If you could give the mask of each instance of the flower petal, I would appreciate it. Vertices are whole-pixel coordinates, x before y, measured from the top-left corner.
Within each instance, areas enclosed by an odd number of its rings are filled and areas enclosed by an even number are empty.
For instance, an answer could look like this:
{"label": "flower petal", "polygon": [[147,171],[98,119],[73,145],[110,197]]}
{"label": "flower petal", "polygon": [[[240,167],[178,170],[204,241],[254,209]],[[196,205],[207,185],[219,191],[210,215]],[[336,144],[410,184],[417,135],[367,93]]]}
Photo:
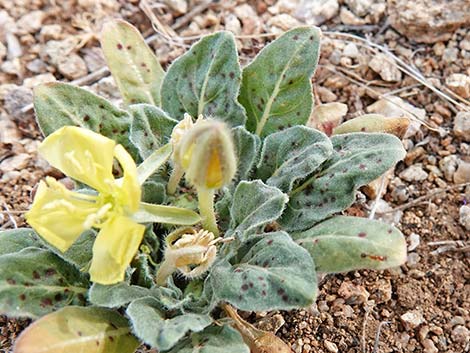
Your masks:
{"label": "flower petal", "polygon": [[64,185],[49,176],[45,182],[41,181],[38,188],[31,208],[25,215],[27,222],[48,242],[64,253],[87,227],[84,225],[87,218],[92,214],[98,211],[94,196],[80,194],[66,189]]}
{"label": "flower petal", "polygon": [[88,185],[99,191],[103,192],[110,191],[114,179],[112,173],[115,142],[108,138],[87,129],[71,126],[65,126],[48,136],[39,147],[39,151],[44,158],[53,166],[57,168],[70,177]]}
{"label": "flower petal", "polygon": [[130,212],[135,212],[139,208],[139,204],[141,197],[141,188],[138,180],[137,171],[137,167],[134,161],[128,152],[124,148],[122,145],[116,145],[114,149],[114,155],[119,162],[123,170],[124,174],[122,178],[116,181],[120,187],[121,191],[121,198],[120,203],[128,207]]}
{"label": "flower petal", "polygon": [[95,241],[93,248],[93,258],[89,272],[91,276],[91,281],[106,285],[113,284],[124,280],[125,271],[138,249],[143,237],[145,226],[136,223],[124,216],[119,216],[110,220],[100,231]]}

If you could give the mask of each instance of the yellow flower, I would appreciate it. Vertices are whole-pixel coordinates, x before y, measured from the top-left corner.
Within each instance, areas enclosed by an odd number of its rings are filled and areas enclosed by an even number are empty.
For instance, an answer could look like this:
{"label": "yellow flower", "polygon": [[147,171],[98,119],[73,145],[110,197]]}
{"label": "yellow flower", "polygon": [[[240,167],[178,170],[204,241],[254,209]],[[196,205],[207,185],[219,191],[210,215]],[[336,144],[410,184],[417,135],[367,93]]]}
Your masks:
{"label": "yellow flower", "polygon": [[[39,147],[40,154],[52,165],[70,177],[95,189],[97,193],[87,194],[70,191],[50,176],[40,183],[31,208],[26,215],[27,221],[44,239],[64,253],[83,231],[92,228],[100,229],[93,247],[93,257],[89,271],[92,281],[102,284],[112,284],[123,280],[126,269],[138,249],[143,237],[145,226],[135,222],[131,217],[139,209],[141,190],[137,177],[137,168],[132,158],[123,147],[112,140],[89,130],[70,126],[66,126],[49,135]],[[123,178],[115,179],[112,173],[114,158],[118,161],[123,171]]]}

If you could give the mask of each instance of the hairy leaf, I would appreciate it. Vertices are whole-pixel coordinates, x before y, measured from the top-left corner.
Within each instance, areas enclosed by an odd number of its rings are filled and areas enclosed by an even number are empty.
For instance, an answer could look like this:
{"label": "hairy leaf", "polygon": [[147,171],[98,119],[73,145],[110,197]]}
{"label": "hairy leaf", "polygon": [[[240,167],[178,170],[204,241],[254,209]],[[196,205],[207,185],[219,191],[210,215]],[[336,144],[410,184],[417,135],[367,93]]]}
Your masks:
{"label": "hairy leaf", "polygon": [[160,64],[152,49],[149,48],[144,39],[135,27],[124,21],[118,20],[114,20],[104,24],[101,36],[101,44],[107,63],[115,81],[123,97],[125,104],[146,103],[156,105],[160,105],[160,90],[163,79],[165,73]]}
{"label": "hairy leaf", "polygon": [[239,65],[235,42],[233,36],[230,32],[219,32],[205,37],[191,47],[188,52],[173,62],[169,69],[162,86],[162,107],[175,119],[182,120],[184,113],[189,113],[192,117],[197,117],[201,114],[222,120],[233,126],[244,124],[246,118],[244,110],[237,100],[241,78],[241,70]]}
{"label": "hairy leaf", "polygon": [[264,181],[270,186],[274,186],[285,192],[290,192],[294,183],[300,179],[305,178],[319,168],[322,163],[332,154],[333,150],[332,144],[327,136],[316,130],[302,126],[296,126],[280,132],[269,135],[264,141],[261,157],[256,174],[256,176]]}
{"label": "hairy leaf", "polygon": [[63,260],[47,249],[27,248],[21,251],[0,256],[0,313],[12,316],[38,317],[56,310],[61,307],[72,304],[85,305],[85,294],[88,288],[89,284],[85,277],[77,268]]}
{"label": "hairy leaf", "polygon": [[137,170],[137,174],[138,180],[141,185],[149,178],[161,168],[164,164],[170,157],[172,152],[172,147],[169,143],[154,151],[138,166]]}
{"label": "hairy leaf", "polygon": [[367,268],[374,269],[382,269],[402,265],[406,260],[406,242],[400,231],[394,227],[380,221],[348,216],[338,216],[325,221],[306,231],[292,235],[298,244],[307,249],[314,260],[317,271],[331,273],[348,271]]}
{"label": "hairy leaf", "polygon": [[153,222],[154,223],[166,223],[180,225],[192,225],[200,221],[200,216],[193,211],[183,208],[169,206],[149,204],[141,202],[139,210],[133,214],[133,218],[136,222],[141,223]]}
{"label": "hairy leaf", "polygon": [[67,125],[83,127],[101,134],[112,139],[121,144],[135,157],[135,148],[128,139],[131,119],[127,112],[119,109],[105,99],[96,95],[89,91],[70,84],[54,82],[55,83],[48,83],[37,86],[34,91],[34,106],[38,124],[45,137],[58,129]]}
{"label": "hairy leaf", "polygon": [[159,350],[164,351],[170,349],[188,332],[199,332],[212,323],[212,319],[206,315],[193,314],[189,313],[170,318],[166,317],[166,313],[162,311],[159,302],[153,298],[141,298],[132,302],[127,309],[126,313],[130,317],[132,324],[134,333],[142,340],[146,343]]}
{"label": "hairy leaf", "polygon": [[19,228],[15,229],[7,230],[0,232],[0,255],[4,255],[17,252],[22,250],[28,247],[43,247],[44,245],[35,231],[29,228]]}
{"label": "hairy leaf", "polygon": [[232,129],[232,133],[238,162],[236,179],[239,181],[241,180],[245,180],[249,178],[253,168],[256,163],[258,159],[258,154],[260,146],[260,140],[258,136],[250,133],[243,127],[237,127]]}
{"label": "hairy leaf", "polygon": [[232,328],[226,325],[222,326],[217,326],[213,325],[200,332],[191,334],[191,336],[187,338],[172,349],[169,353],[250,353],[250,350],[243,340],[239,332]]}
{"label": "hairy leaf", "polygon": [[243,181],[239,183],[234,193],[232,204],[230,211],[231,217],[231,228],[238,236],[243,237],[247,234],[254,232],[270,222],[275,220],[280,217],[289,198],[278,189],[267,185],[258,180],[249,182]]}
{"label": "hairy leaf", "polygon": [[142,158],[144,159],[150,156],[154,151],[168,142],[174,127],[177,123],[177,121],[171,118],[163,111],[157,107],[147,104],[137,104],[129,107],[129,110],[133,118],[131,124],[130,137],[129,137],[133,144],[137,147]]}
{"label": "hairy leaf", "polygon": [[139,345],[138,341],[131,335],[127,320],[115,312],[110,310],[96,307],[88,308],[70,306],[45,316],[33,323],[17,339],[13,353],[68,353],[75,352],[98,353],[133,353]]}
{"label": "hairy leaf", "polygon": [[239,100],[246,110],[247,114],[247,121],[246,126],[248,130],[262,137],[291,126],[298,125],[305,125],[311,113],[313,101],[311,79],[317,64],[319,55],[319,49],[320,31],[314,27],[300,27],[289,31],[263,49],[249,66],[244,68]]}
{"label": "hairy leaf", "polygon": [[403,138],[410,124],[410,120],[406,117],[387,118],[379,114],[366,114],[347,121],[332,130],[334,135],[356,132],[380,132],[393,134],[399,138]]}
{"label": "hairy leaf", "polygon": [[295,243],[286,232],[274,232],[251,237],[243,243],[229,263],[225,258],[221,260],[213,266],[206,282],[212,289],[215,301],[225,301],[242,310],[255,311],[263,311],[280,309],[284,310],[311,305],[315,298],[317,289],[314,264],[308,252]]}
{"label": "hairy leaf", "polygon": [[289,231],[298,231],[307,229],[337,212],[344,210],[354,202],[356,190],[361,186],[371,182],[391,168],[404,157],[406,153],[400,141],[394,135],[382,134],[353,133],[334,136],[331,139],[335,150],[332,156],[326,163],[323,168],[311,177],[304,181],[290,193],[290,201],[280,221],[282,226]]}
{"label": "hairy leaf", "polygon": [[121,282],[114,285],[102,285],[95,283],[92,285],[89,291],[88,298],[91,304],[111,308],[119,308],[137,299],[151,295],[151,291],[150,289]]}

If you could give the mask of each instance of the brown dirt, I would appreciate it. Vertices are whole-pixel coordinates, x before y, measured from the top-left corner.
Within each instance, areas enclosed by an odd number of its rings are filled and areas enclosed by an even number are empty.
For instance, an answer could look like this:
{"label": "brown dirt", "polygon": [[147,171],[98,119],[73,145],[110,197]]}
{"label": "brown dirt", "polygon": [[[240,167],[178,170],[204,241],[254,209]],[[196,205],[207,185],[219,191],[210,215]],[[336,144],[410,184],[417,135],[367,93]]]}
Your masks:
{"label": "brown dirt", "polygon": [[[455,242],[455,247],[440,253],[434,251],[440,247],[428,243],[439,241],[461,241],[468,245],[470,236],[458,222],[458,213],[464,199],[470,200],[470,189],[461,188],[442,193],[419,204],[406,208],[398,226],[408,238],[413,233],[419,234],[420,242],[407,264],[397,269],[382,271],[358,271],[323,278],[317,304],[311,308],[282,314],[286,322],[277,334],[290,343],[295,352],[466,352],[470,351],[469,340],[458,333],[470,328],[470,252]],[[30,204],[30,194],[37,182],[46,175],[60,176],[37,157],[36,148],[40,136],[31,111],[23,114],[6,107],[7,84],[25,85],[25,79],[34,78],[39,74],[50,73],[58,80],[68,81],[43,50],[51,38],[46,38],[40,28],[47,24],[59,24],[61,28],[58,40],[76,37],[88,39],[83,48],[75,47],[72,51],[84,59],[87,50],[99,47],[95,35],[104,17],[125,17],[138,26],[146,36],[153,34],[147,17],[138,7],[138,1],[42,1],[0,0],[0,12],[3,8],[15,22],[21,24],[20,18],[34,10],[40,10],[44,12],[43,25],[26,33],[19,28],[16,36],[24,52],[18,57],[18,72],[0,70],[0,99],[5,105],[0,107],[0,163],[12,157],[27,153],[29,159],[8,171],[0,170],[0,203],[3,211],[0,215],[2,229],[25,226],[22,213]],[[325,102],[336,94],[335,100],[349,104],[347,119],[363,112],[367,106],[377,100],[377,92],[384,93],[405,87],[398,95],[418,108],[425,109],[430,128],[445,128],[448,133],[443,136],[424,126],[406,142],[408,152],[407,163],[400,163],[395,171],[395,178],[411,164],[421,163],[430,174],[423,182],[400,181],[408,188],[408,201],[453,184],[431,168],[449,154],[469,158],[470,147],[452,134],[453,119],[458,108],[442,100],[422,86],[410,87],[416,82],[408,76],[395,83],[385,82],[366,66],[373,53],[360,46],[360,57],[354,61],[332,62],[332,52],[343,44],[326,36],[319,67],[314,81],[316,94]],[[413,64],[426,76],[442,82],[451,73],[470,74],[470,60],[466,57],[447,63],[437,51],[436,45],[452,48],[461,40],[470,36],[470,30],[459,29],[449,41],[436,44],[417,45],[390,29],[383,14],[378,20],[356,26],[346,25],[336,16],[324,25],[323,29],[349,31],[362,36],[371,32],[373,42],[386,45],[404,60]],[[175,31],[181,36],[190,36],[222,29],[229,23],[229,14],[236,13],[241,19],[241,34],[257,34],[279,30],[273,23],[274,14],[268,10],[277,2],[273,0],[247,2],[231,1],[210,5]],[[0,318],[0,351],[8,352],[16,336],[28,321]],[[161,37],[152,43],[165,66],[184,51],[184,47],[170,44]],[[258,37],[238,40],[242,61],[254,56],[269,38]],[[155,11],[166,31],[183,17],[163,6]],[[404,324],[400,316],[411,311],[422,314],[423,322],[414,328]],[[400,203],[392,197],[393,181],[383,198],[394,207]],[[349,213],[367,216],[366,205],[354,206]],[[45,68],[31,71],[28,65],[37,58]],[[290,13],[285,0],[277,4],[279,13]],[[243,6],[250,6],[255,16],[243,16]],[[0,41],[5,44],[5,28],[0,20]],[[88,19],[87,26],[78,26],[77,21],[82,17]],[[190,10],[200,3],[190,1]],[[89,65],[87,73],[97,70]],[[417,152],[417,143],[424,149]],[[325,87],[330,93],[321,92]],[[380,336],[376,337],[380,325]]]}

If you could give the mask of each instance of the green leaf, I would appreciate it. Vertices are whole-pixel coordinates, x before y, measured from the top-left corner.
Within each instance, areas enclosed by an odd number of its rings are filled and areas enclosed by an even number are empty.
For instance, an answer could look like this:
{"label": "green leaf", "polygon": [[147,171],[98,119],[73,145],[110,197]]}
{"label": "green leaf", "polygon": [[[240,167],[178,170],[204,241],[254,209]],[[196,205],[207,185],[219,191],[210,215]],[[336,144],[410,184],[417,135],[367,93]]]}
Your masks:
{"label": "green leaf", "polygon": [[114,140],[118,143],[122,144],[134,158],[136,154],[135,147],[129,142],[129,131],[131,118],[127,112],[119,109],[105,99],[96,95],[90,91],[68,84],[55,82],[53,83],[48,83],[37,86],[34,91],[34,106],[38,124],[45,137],[58,129],[67,125],[83,127],[101,134]]}
{"label": "green leaf", "polygon": [[244,124],[246,118],[244,110],[237,100],[241,78],[241,70],[239,65],[236,47],[233,35],[229,32],[220,32],[206,36],[192,46],[188,52],[173,62],[169,69],[162,86],[162,108],[177,120],[182,120],[184,113],[189,113],[192,117],[197,117],[201,114],[222,120],[233,126]]}
{"label": "green leaf", "polygon": [[163,351],[170,349],[188,332],[199,332],[212,323],[212,319],[209,316],[189,313],[171,318],[167,318],[165,314],[157,300],[153,298],[142,298],[134,301],[128,307],[126,312],[131,320],[133,326],[133,330],[137,337],[154,348]]}
{"label": "green leaf", "polygon": [[315,268],[312,260],[307,251],[295,243],[286,232],[274,232],[251,237],[242,244],[234,257],[230,259],[230,264],[225,258],[212,266],[206,285],[212,288],[215,301],[225,301],[242,310],[252,311],[285,310],[307,306],[313,303],[317,293]]}
{"label": "green leaf", "polygon": [[168,142],[174,127],[177,123],[177,121],[171,118],[163,111],[159,108],[148,104],[137,104],[129,107],[129,110],[133,118],[131,123],[130,138],[133,144],[137,147],[142,158],[144,159],[148,157],[158,148],[159,148]]}
{"label": "green leaf", "polygon": [[165,74],[159,62],[152,49],[146,44],[144,39],[135,27],[124,21],[118,20],[114,20],[104,24],[101,36],[101,44],[107,63],[115,81],[123,97],[125,104],[146,103],[156,105],[160,105],[160,88]]}
{"label": "green leaf", "polygon": [[92,251],[97,232],[93,230],[88,230],[83,232],[79,237],[71,246],[67,251],[63,253],[58,250],[54,251],[58,256],[62,258],[68,262],[73,264],[79,269],[85,269],[90,263],[93,255]]}
{"label": "green leaf", "polygon": [[311,79],[318,61],[320,42],[320,30],[314,27],[298,27],[286,33],[263,49],[249,66],[244,68],[239,100],[246,110],[247,114],[246,128],[262,137],[291,126],[298,125],[305,125],[311,113],[313,101]]}
{"label": "green leaf", "polygon": [[14,353],[70,353],[75,352],[98,353],[133,353],[139,345],[138,341],[131,335],[127,320],[118,314],[110,310],[96,307],[90,308],[77,307],[71,306],[45,316],[33,323],[20,335],[15,344]]}
{"label": "green leaf", "polygon": [[258,168],[256,172],[256,176],[266,182],[268,185],[276,187],[285,192],[290,192],[295,182],[306,177],[318,169],[323,162],[332,154],[333,148],[330,140],[326,135],[316,130],[302,126],[296,126],[286,130],[276,133],[270,135],[265,139]]}
{"label": "green leaf", "polygon": [[137,175],[140,186],[153,174],[168,160],[171,155],[172,151],[172,145],[168,143],[162,147],[155,151],[150,155],[138,166],[137,171]]}
{"label": "green leaf", "polygon": [[278,189],[267,185],[257,180],[249,182],[243,181],[239,183],[235,191],[230,212],[232,220],[230,228],[239,236],[243,237],[260,229],[265,225],[279,218],[281,215],[288,200],[288,196],[284,194]]}
{"label": "green leaf", "polygon": [[172,349],[169,353],[250,353],[250,350],[243,340],[239,332],[227,325],[221,326],[217,326],[213,325],[198,333],[194,333]]}
{"label": "green leaf", "polygon": [[141,200],[144,202],[154,204],[160,204],[165,203],[166,199],[166,189],[165,184],[157,182],[153,180],[146,180],[142,186],[142,193]]}
{"label": "green leaf", "polygon": [[290,193],[289,203],[280,221],[281,225],[288,231],[298,231],[305,230],[328,217],[349,207],[355,201],[355,194],[358,188],[374,180],[392,167],[404,157],[406,153],[399,139],[392,135],[382,134],[353,133],[334,136],[331,139],[335,150],[332,156],[316,174],[304,181]]}
{"label": "green leaf", "polygon": [[6,230],[0,232],[0,255],[4,255],[17,252],[29,247],[43,247],[44,245],[35,231],[29,228],[18,228],[16,229]]}
{"label": "green leaf", "polygon": [[258,154],[260,146],[260,140],[258,136],[250,133],[243,127],[234,127],[232,131],[233,138],[236,151],[236,155],[238,163],[237,170],[236,181],[245,180],[249,178],[253,168],[256,163],[258,159]]}
{"label": "green leaf", "polygon": [[132,217],[136,222],[141,223],[153,222],[154,223],[165,223],[179,225],[192,225],[199,222],[201,219],[199,215],[193,211],[186,209],[177,207],[149,204],[141,202],[140,204],[140,208]]}
{"label": "green leaf", "polygon": [[314,260],[317,271],[329,273],[335,273],[367,268],[372,269],[383,269],[402,265],[406,260],[406,242],[400,231],[394,227],[380,221],[363,218],[344,216],[338,216],[325,221],[306,231],[292,235],[298,244],[307,249]]}
{"label": "green leaf", "polygon": [[88,296],[90,303],[99,306],[111,308],[119,308],[139,298],[146,297],[151,295],[151,291],[150,289],[121,282],[114,285],[102,285],[95,283],[91,286]]}
{"label": "green leaf", "polygon": [[84,275],[79,272],[74,266],[66,262],[48,250],[33,248],[27,248],[21,251],[0,256],[0,312],[9,316],[17,316],[38,317],[56,310],[61,307],[72,304],[85,305],[85,294],[88,288],[89,284]]}

